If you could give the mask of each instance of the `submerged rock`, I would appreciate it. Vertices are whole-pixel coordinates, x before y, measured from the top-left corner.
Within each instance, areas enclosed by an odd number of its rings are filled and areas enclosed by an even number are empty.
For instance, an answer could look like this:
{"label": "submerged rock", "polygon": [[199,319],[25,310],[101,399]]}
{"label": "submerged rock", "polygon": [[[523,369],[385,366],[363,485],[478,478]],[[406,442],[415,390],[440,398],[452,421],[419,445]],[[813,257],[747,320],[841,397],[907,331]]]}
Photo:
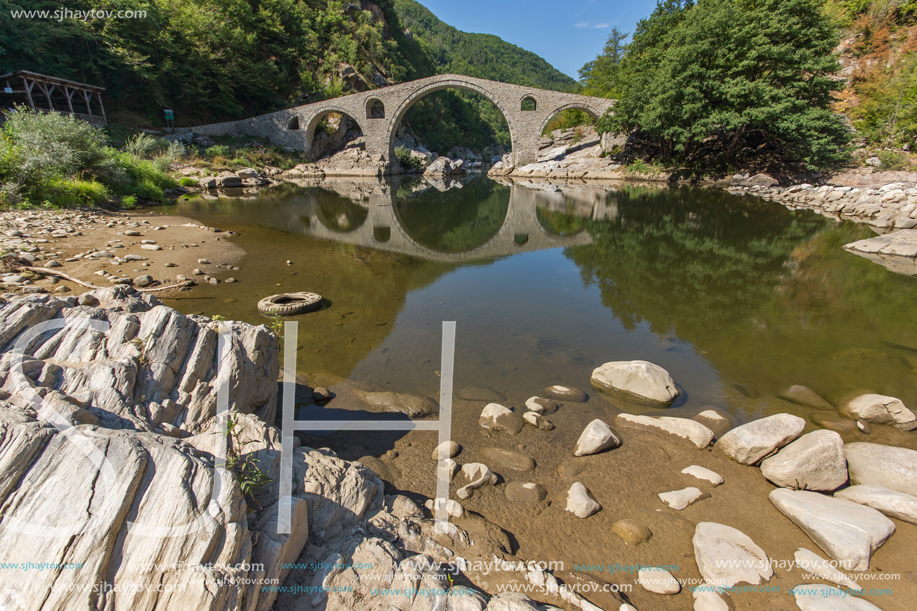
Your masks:
{"label": "submerged rock", "polygon": [[490,403],[501,403],[507,400],[506,396],[496,391],[486,388],[474,386],[470,386],[461,389],[457,394],[459,399],[471,401],[482,401]]}
{"label": "submerged rock", "polygon": [[760,419],[738,427],[731,430],[720,438],[715,447],[740,464],[751,465],[756,463],[797,438],[805,428],[805,421],[801,418],[788,414],[779,414]]}
{"label": "submerged rock", "polygon": [[905,425],[917,420],[917,416],[903,404],[901,400],[893,397],[874,394],[867,394],[856,397],[839,408],[840,413],[854,420],[861,420],[876,424],[890,424]]}
{"label": "submerged rock", "polygon": [[832,491],[843,485],[848,479],[846,460],[844,454],[844,443],[838,433],[826,430],[818,430],[803,436],[781,449],[777,454],[766,459],[761,464],[761,471],[765,478],[778,486],[796,489]]}
{"label": "submerged rock", "polygon": [[519,451],[500,448],[482,448],[481,453],[484,457],[502,467],[519,471],[531,471],[535,469],[535,460]]}
{"label": "submerged rock", "polygon": [[562,401],[580,403],[586,402],[587,398],[586,394],[581,390],[573,387],[558,385],[554,385],[545,388],[545,394],[554,399]]}
{"label": "submerged rock", "polygon": [[552,430],[556,427],[552,423],[536,412],[526,412],[523,416],[523,420],[541,430],[548,431]]}
{"label": "submerged rock", "polygon": [[533,396],[528,399],[525,404],[526,407],[533,412],[543,415],[549,415],[557,411],[558,407],[557,403],[552,400]]}
{"label": "submerged rock", "polygon": [[808,387],[800,385],[793,385],[778,395],[782,399],[801,405],[818,409],[833,410],[834,406],[829,403]]}
{"label": "submerged rock", "polygon": [[591,381],[595,388],[623,392],[644,400],[667,405],[672,403],[680,394],[673,379],[666,370],[652,363],[636,360],[638,361],[621,361],[605,363],[593,371]]}
{"label": "submerged rock", "polygon": [[364,402],[375,408],[391,412],[400,412],[411,418],[419,418],[438,412],[438,406],[434,401],[426,397],[404,393],[388,392],[370,392],[354,389],[353,392]]}
{"label": "submerged rock", "polygon": [[698,422],[714,432],[715,436],[720,437],[732,429],[734,424],[732,417],[717,409],[713,408],[703,410],[691,419]]}
{"label": "submerged rock", "polygon": [[546,498],[547,492],[544,487],[537,483],[525,482],[509,482],[505,488],[505,496],[508,501],[528,504],[535,504],[542,501]]}
{"label": "submerged rock", "polygon": [[807,491],[793,491],[781,488],[771,491],[769,498],[776,507],[796,524],[826,553],[840,563],[840,567],[846,570],[863,571],[868,570],[871,554],[895,532],[895,525],[877,510],[848,501]]}

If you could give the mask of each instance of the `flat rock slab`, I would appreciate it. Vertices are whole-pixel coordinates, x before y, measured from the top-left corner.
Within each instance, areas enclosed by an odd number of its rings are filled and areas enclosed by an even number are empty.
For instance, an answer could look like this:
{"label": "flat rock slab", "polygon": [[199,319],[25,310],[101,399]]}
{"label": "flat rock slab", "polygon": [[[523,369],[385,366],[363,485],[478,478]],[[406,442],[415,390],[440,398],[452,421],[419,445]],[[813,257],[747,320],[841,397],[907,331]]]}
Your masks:
{"label": "flat rock slab", "polygon": [[780,488],[772,491],[769,496],[772,503],[806,533],[822,550],[839,563],[843,570],[864,571],[868,569],[871,554],[883,544],[895,531],[895,525],[877,510],[848,501],[807,491],[794,491]]}
{"label": "flat rock slab", "polygon": [[917,229],[905,229],[873,238],[861,240],[847,244],[843,248],[859,253],[880,253],[912,258],[917,256]]}
{"label": "flat rock slab", "polygon": [[873,485],[855,485],[835,493],[835,497],[873,508],[884,514],[917,525],[917,497],[881,486]]}
{"label": "flat rock slab", "polygon": [[803,431],[805,427],[805,420],[789,414],[779,414],[751,422],[733,429],[721,437],[715,446],[727,456],[741,464],[752,465],[796,439]]}
{"label": "flat rock slab", "polygon": [[692,465],[680,471],[684,474],[690,475],[698,479],[704,480],[710,483],[714,486],[718,486],[724,483],[724,479],[720,475],[713,471],[696,465]]}
{"label": "flat rock slab", "polygon": [[827,430],[818,430],[803,436],[781,449],[777,454],[766,459],[761,464],[761,471],[765,478],[778,486],[798,489],[832,491],[843,485],[848,479],[846,460],[844,454],[844,444],[839,433]]}
{"label": "flat rock slab", "polygon": [[699,500],[708,496],[703,492],[697,488],[693,487],[689,487],[682,490],[660,493],[657,496],[672,509],[678,510],[682,510]]}
{"label": "flat rock slab", "polygon": [[601,509],[600,504],[594,500],[589,490],[581,483],[575,482],[569,490],[567,498],[566,510],[573,513],[580,518],[586,518],[594,514]]}
{"label": "flat rock slab", "polygon": [[627,426],[647,430],[653,430],[670,434],[688,441],[699,449],[707,448],[714,439],[714,432],[699,422],[690,419],[669,417],[654,417],[622,413],[615,418],[615,423],[620,426]]}
{"label": "flat rock slab", "polygon": [[646,361],[635,360],[610,362],[604,364],[594,370],[591,379],[592,385],[598,389],[616,391],[629,394],[643,400],[666,405],[670,404],[679,396],[680,392],[670,374],[662,367]]}
{"label": "flat rock slab", "polygon": [[610,448],[616,448],[620,446],[622,441],[606,423],[598,419],[596,419],[586,426],[575,446],[574,455],[578,457],[595,454]]}
{"label": "flat rock slab", "polygon": [[799,548],[794,555],[794,559],[797,567],[804,571],[813,575],[829,581],[840,586],[856,591],[861,589],[857,583],[848,578],[846,574],[839,570],[828,561],[822,558],[810,550],[803,548]]}
{"label": "flat rock slab", "polygon": [[637,581],[645,590],[658,594],[667,595],[673,595],[680,592],[681,586],[671,573],[665,569],[652,567],[638,570]]}
{"label": "flat rock slab", "polygon": [[909,449],[864,442],[846,444],[845,449],[851,484],[868,484],[882,486],[917,497],[917,451]]}
{"label": "flat rock slab", "polygon": [[732,587],[740,583],[755,585],[767,582],[773,575],[772,566],[765,552],[746,535],[733,527],[713,522],[702,522],[697,525],[693,539],[695,558],[700,572],[707,585]]}
{"label": "flat rock slab", "polygon": [[843,589],[834,586],[823,584],[802,584],[789,591],[794,597],[797,605],[801,611],[882,611],[880,608],[865,600],[853,597]]}
{"label": "flat rock slab", "polygon": [[483,448],[480,453],[488,460],[500,467],[520,471],[532,471],[535,467],[535,462],[533,458],[523,453],[518,451],[500,448]]}

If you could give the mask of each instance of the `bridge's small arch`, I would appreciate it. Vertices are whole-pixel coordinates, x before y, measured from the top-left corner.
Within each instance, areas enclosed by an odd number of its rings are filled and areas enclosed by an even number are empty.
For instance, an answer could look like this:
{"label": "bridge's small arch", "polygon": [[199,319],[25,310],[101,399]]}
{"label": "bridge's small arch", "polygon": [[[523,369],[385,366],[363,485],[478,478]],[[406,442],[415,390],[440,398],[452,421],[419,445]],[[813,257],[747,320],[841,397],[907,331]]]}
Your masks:
{"label": "bridge's small arch", "polygon": [[571,103],[562,106],[549,113],[539,129],[539,133],[542,133],[548,125],[550,123],[560,114],[568,110],[576,110],[583,111],[592,118],[593,122],[597,121],[601,114],[601,113],[592,107],[581,103]]}
{"label": "bridge's small arch", "polygon": [[329,106],[320,109],[312,114],[306,123],[306,152],[312,155],[314,146],[318,137],[316,130],[325,118],[334,113],[346,118],[354,123],[359,129],[361,133],[365,135],[366,131],[362,121],[355,117],[347,110],[338,106]]}
{"label": "bridge's small arch", "polygon": [[520,110],[526,112],[537,111],[537,102],[535,98],[530,95],[526,95],[521,99],[520,106]]}
{"label": "bridge's small arch", "polygon": [[300,124],[298,116],[294,116],[287,122],[287,129],[291,131],[295,131],[300,129]]}
{"label": "bridge's small arch", "polygon": [[366,119],[381,119],[385,118],[385,107],[383,102],[377,98],[369,98],[366,102]]}
{"label": "bridge's small arch", "polygon": [[385,243],[389,241],[391,237],[391,228],[387,226],[373,226],[373,238],[375,242],[380,243]]}
{"label": "bridge's small arch", "polygon": [[516,141],[513,119],[515,109],[508,109],[489,91],[473,82],[459,78],[449,78],[451,79],[426,84],[412,93],[400,103],[389,126],[390,131],[387,136],[388,145],[387,149],[389,158],[394,157],[394,142],[398,128],[405,115],[412,105],[425,96],[442,90],[455,89],[466,91],[482,96],[494,105],[502,115],[507,124],[512,144]]}

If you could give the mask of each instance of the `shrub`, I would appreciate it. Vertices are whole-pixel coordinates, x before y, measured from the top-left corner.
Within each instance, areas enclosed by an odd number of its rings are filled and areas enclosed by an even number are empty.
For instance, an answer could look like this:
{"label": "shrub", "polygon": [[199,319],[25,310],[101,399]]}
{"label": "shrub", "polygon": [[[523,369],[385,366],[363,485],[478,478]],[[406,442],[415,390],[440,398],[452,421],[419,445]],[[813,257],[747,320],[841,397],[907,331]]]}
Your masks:
{"label": "shrub", "polygon": [[127,141],[122,151],[140,158],[151,158],[154,154],[159,152],[160,148],[159,140],[145,133],[142,132],[135,135]]}
{"label": "shrub", "polygon": [[137,203],[137,199],[134,195],[124,196],[121,200],[121,208],[124,209],[131,210],[135,208]]}
{"label": "shrub", "polygon": [[412,155],[410,150],[402,146],[395,147],[395,155],[402,167],[414,169],[423,169],[425,164],[422,160],[417,158]]}
{"label": "shrub", "polygon": [[188,177],[184,177],[179,180],[179,185],[183,187],[189,187],[198,186],[199,182],[195,179]]}
{"label": "shrub", "polygon": [[205,152],[208,157],[213,158],[221,157],[223,158],[227,157],[230,153],[229,148],[223,145],[215,145],[206,149]]}

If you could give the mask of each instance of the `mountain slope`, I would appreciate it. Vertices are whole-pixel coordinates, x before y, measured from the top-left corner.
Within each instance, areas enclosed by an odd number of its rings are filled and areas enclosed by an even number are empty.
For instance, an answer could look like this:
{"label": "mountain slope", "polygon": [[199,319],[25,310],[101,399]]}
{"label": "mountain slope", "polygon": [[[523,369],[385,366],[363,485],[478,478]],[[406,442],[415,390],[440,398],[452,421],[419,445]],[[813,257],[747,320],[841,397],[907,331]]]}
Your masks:
{"label": "mountain slope", "polygon": [[394,7],[402,25],[409,30],[437,74],[454,73],[521,85],[561,91],[566,91],[578,85],[575,80],[552,67],[549,63],[536,54],[509,43],[494,35],[462,32],[438,19],[432,12],[414,0],[393,0]]}

